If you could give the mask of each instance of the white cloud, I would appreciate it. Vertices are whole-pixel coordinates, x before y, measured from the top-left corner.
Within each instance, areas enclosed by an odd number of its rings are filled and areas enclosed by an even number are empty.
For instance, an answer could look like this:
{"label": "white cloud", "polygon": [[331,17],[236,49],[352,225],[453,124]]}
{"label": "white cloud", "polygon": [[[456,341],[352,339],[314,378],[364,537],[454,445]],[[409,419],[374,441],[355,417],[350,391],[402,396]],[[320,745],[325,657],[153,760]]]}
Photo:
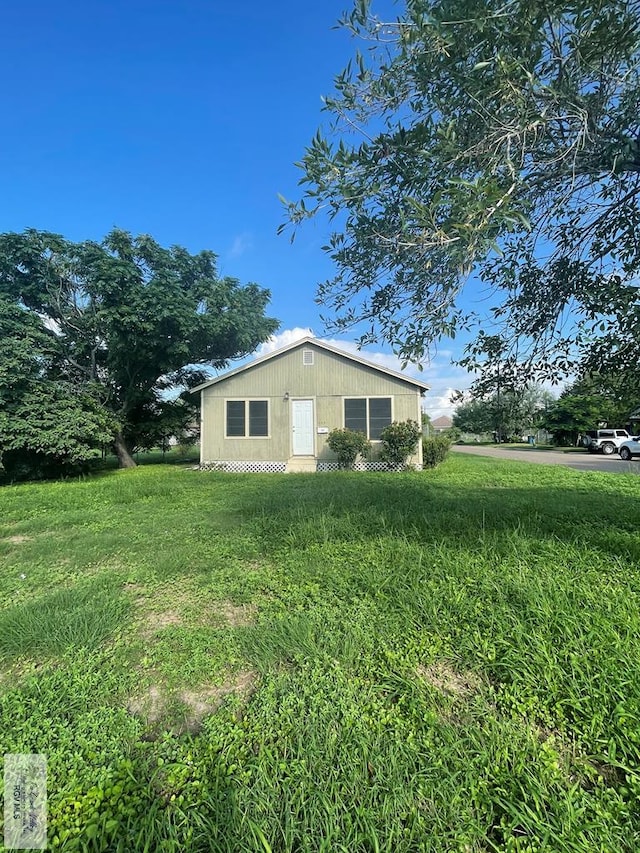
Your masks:
{"label": "white cloud", "polygon": [[432,419],[442,416],[451,416],[457,406],[451,402],[451,395],[457,390],[466,390],[470,385],[474,377],[466,370],[451,363],[450,358],[446,358],[440,353],[425,370],[425,380],[430,385],[430,389],[423,398],[423,409]]}
{"label": "white cloud", "polygon": [[261,357],[293,343],[305,337],[313,336],[313,331],[309,328],[296,327],[272,336],[257,349],[255,353],[255,357]]}
{"label": "white cloud", "polygon": [[229,258],[237,258],[252,250],[253,244],[252,235],[247,232],[243,232],[235,237],[231,246],[227,254]]}
{"label": "white cloud", "polygon": [[451,401],[451,396],[456,389],[452,387],[448,387],[440,394],[435,395],[431,392],[425,395],[423,403],[423,410],[433,419],[443,416],[452,416],[456,406]]}
{"label": "white cloud", "polygon": [[348,353],[372,362],[393,371],[406,373],[407,375],[422,378],[420,372],[413,366],[408,366],[407,370],[402,370],[402,364],[401,360],[391,353],[386,353],[379,351],[372,351],[365,349],[360,350],[355,342],[335,339],[323,339],[327,343]]}

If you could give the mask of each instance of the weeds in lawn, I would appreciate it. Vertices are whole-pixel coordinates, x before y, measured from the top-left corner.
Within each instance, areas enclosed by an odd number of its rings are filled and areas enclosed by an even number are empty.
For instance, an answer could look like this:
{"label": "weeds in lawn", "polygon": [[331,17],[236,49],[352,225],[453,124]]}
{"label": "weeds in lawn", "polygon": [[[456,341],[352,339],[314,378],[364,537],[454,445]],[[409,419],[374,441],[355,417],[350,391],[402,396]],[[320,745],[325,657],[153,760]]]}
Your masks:
{"label": "weeds in lawn", "polygon": [[640,734],[640,482],[637,477],[584,473],[453,455],[435,471],[402,474],[234,475],[163,468],[111,473],[77,483],[28,485],[0,490],[0,660],[0,752],[37,751],[49,756],[50,847],[108,851],[328,851],[570,853],[636,851],[640,845]]}
{"label": "weeds in lawn", "polygon": [[125,621],[128,611],[128,601],[117,593],[113,583],[95,582],[72,588],[53,591],[27,602],[18,604],[0,611],[0,655],[3,659],[26,657],[37,659],[47,656],[56,656],[71,650],[96,648],[111,636]]}

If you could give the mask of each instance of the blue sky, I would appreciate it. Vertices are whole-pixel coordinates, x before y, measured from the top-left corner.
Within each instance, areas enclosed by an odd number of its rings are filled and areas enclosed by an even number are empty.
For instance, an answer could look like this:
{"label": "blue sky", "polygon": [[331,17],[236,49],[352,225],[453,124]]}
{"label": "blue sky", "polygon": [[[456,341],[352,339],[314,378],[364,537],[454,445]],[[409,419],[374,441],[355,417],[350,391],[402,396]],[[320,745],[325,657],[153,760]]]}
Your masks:
{"label": "blue sky", "polygon": [[[214,0],[111,0],[104,2],[24,0],[4,5],[0,45],[0,79],[4,81],[0,128],[1,184],[0,231],[20,231],[29,226],[61,233],[71,239],[100,239],[114,226],[153,235],[162,244],[182,244],[192,251],[208,248],[219,254],[219,273],[258,283],[272,291],[271,314],[281,319],[280,336],[271,344],[286,343],[309,329],[323,337],[321,310],[314,302],[316,283],[330,276],[333,268],[321,249],[327,237],[326,223],[312,221],[299,231],[294,242],[275,233],[284,216],[277,193],[295,199],[300,174],[295,166],[322,120],[321,95],[331,93],[333,79],[353,53],[354,45],[346,32],[332,28],[350,0],[221,3]],[[445,346],[421,375],[433,387],[424,404],[433,416],[449,411],[448,391],[469,384],[467,373],[449,364],[453,350]],[[398,363],[384,347],[363,354],[397,369]]]}

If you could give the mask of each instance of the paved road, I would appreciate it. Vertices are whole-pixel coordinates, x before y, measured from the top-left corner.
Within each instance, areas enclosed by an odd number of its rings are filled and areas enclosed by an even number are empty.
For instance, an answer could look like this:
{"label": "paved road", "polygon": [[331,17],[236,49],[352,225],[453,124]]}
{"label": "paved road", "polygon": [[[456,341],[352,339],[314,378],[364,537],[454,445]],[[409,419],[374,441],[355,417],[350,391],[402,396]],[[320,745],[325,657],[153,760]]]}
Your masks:
{"label": "paved road", "polygon": [[581,470],[596,471],[602,471],[610,473],[640,473],[640,460],[625,463],[617,454],[607,457],[597,454],[590,454],[586,452],[564,452],[560,450],[546,450],[533,447],[485,446],[467,445],[453,445],[452,450],[456,452],[529,462],[540,464],[548,464],[561,465]]}

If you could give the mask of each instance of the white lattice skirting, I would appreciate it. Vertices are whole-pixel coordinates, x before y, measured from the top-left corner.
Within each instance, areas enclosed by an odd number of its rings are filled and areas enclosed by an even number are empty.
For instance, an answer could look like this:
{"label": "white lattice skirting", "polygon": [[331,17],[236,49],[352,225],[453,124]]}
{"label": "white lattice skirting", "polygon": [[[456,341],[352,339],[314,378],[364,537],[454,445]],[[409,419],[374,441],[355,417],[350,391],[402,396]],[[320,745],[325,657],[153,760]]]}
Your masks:
{"label": "white lattice skirting", "polygon": [[[358,471],[389,471],[388,465],[381,461],[360,461],[356,462],[353,470]],[[334,471],[340,470],[337,462],[323,462],[319,461],[317,464],[317,472]]]}
{"label": "white lattice skirting", "polygon": [[285,473],[286,469],[286,462],[280,462],[230,461],[223,462],[219,461],[217,462],[206,462],[200,465],[200,470],[217,471],[223,471],[231,473]]}
{"label": "white lattice skirting", "polygon": [[[286,462],[230,461],[218,461],[216,462],[206,462],[200,465],[200,470],[213,471],[223,471],[231,473],[286,473]],[[381,461],[358,461],[354,467],[354,471],[389,471],[388,465]],[[335,471],[339,470],[338,463],[332,461],[326,462],[318,461],[316,465],[316,471],[320,472]]]}

